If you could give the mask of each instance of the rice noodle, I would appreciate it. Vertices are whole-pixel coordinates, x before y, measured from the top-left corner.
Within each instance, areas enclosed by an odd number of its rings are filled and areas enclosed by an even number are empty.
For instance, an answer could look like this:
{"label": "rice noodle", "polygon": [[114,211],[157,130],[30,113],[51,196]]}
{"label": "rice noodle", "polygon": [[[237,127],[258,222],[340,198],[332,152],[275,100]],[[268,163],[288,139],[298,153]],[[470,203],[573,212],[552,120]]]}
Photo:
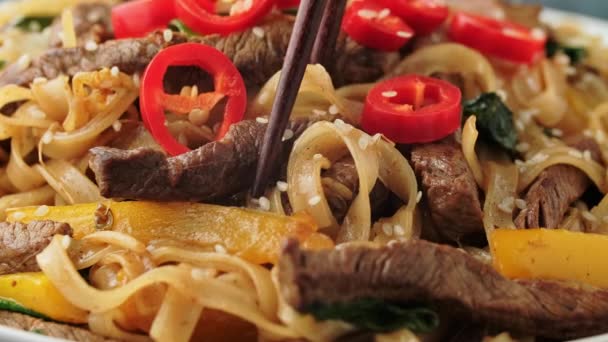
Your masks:
{"label": "rice noodle", "polygon": [[463,127],[462,132],[462,147],[463,153],[468,165],[472,172],[478,186],[483,189],[488,188],[484,182],[484,173],[476,153],[475,148],[478,136],[478,132],[476,126],[476,116],[473,115],[468,118]]}
{"label": "rice noodle", "polygon": [[[366,241],[370,239],[371,213],[369,194],[378,177],[390,189],[409,205],[391,218],[408,231],[413,231],[413,212],[416,204],[417,184],[411,167],[396,149],[382,139],[374,140],[363,132],[343,123],[332,124],[328,122],[320,122],[310,127],[296,142],[289,159],[287,174],[289,200],[294,212],[305,211],[314,217],[320,228],[326,228],[329,234],[336,236],[338,242],[357,241]],[[358,173],[359,181],[359,193],[353,201],[342,224],[339,228],[325,195],[320,174],[322,170],[348,154],[352,156]],[[317,159],[315,155],[322,156]]]}
{"label": "rice noodle", "polygon": [[457,74],[462,75],[464,82],[464,98],[473,98],[480,92],[491,92],[497,90],[497,81],[495,73],[491,65],[485,57],[478,52],[472,49],[456,43],[441,43],[422,48],[416,51],[404,59],[388,76],[396,76],[405,74],[414,73],[425,75],[431,75],[439,73],[444,74]]}
{"label": "rice noodle", "polygon": [[[488,184],[483,209],[483,220],[484,226],[488,240],[491,235],[490,233],[496,228],[515,228],[512,217],[514,207],[513,203],[517,197],[517,189],[519,172],[516,166],[508,161],[503,160],[501,161],[488,161],[484,166],[487,171],[487,180]],[[502,204],[506,200],[511,200],[511,210],[508,212]]]}
{"label": "rice noodle", "polygon": [[[329,112],[331,106],[335,106],[339,114],[349,122],[356,123],[360,122],[360,111],[355,110],[360,108],[356,106],[352,108],[342,97],[338,95],[334,87],[330,76],[322,65],[308,65],[305,72],[304,77],[299,89],[298,94],[291,117],[308,117]],[[249,108],[249,117],[255,117],[269,114],[270,113],[275,97],[281,72],[277,72],[262,88]]]}
{"label": "rice noodle", "polygon": [[50,186],[47,185],[36,189],[3,196],[0,199],[0,219],[6,219],[6,210],[11,208],[23,207],[37,205],[48,205],[53,204],[53,199],[55,192]]}
{"label": "rice noodle", "polygon": [[533,158],[522,168],[518,186],[518,193],[527,188],[538,176],[543,170],[553,165],[561,164],[565,164],[573,166],[584,172],[595,184],[603,193],[607,193],[606,182],[606,171],[604,167],[598,163],[592,160],[586,160],[577,156],[577,151],[580,155],[580,151],[566,147],[552,147],[540,151],[536,156],[542,156],[541,161],[535,162]]}
{"label": "rice noodle", "polygon": [[[88,285],[77,272],[62,243],[64,236],[56,235],[48,246],[36,258],[41,269],[67,300],[76,306],[90,312],[90,323],[93,330],[102,329],[105,334],[110,319],[103,319],[104,315],[115,310],[140,291],[154,284],[166,284],[168,288],[185,298],[192,298],[198,306],[224,311],[255,324],[267,335],[274,339],[295,338],[300,335],[277,322],[277,293],[268,270],[262,267],[248,263],[237,257],[224,254],[214,253],[189,252],[181,249],[164,247],[158,250],[150,248],[151,255],[159,262],[190,262],[199,267],[210,267],[225,272],[236,272],[247,276],[256,289],[257,299],[252,302],[246,299],[251,290],[239,288],[242,282],[235,283],[212,277],[198,275],[200,271],[185,263],[156,267],[121,286],[107,290],[99,290]],[[166,323],[170,316],[158,314],[155,319],[163,319],[158,324]],[[169,299],[162,303],[164,307],[182,301]],[[184,337],[192,332],[183,331]],[[164,308],[170,311],[178,309],[172,308]],[[98,320],[91,322],[92,317]]]}
{"label": "rice noodle", "polygon": [[42,176],[50,186],[70,204],[97,202],[103,199],[99,193],[99,188],[89,179],[70,163],[60,159],[51,160],[45,164],[37,165],[34,167]]}

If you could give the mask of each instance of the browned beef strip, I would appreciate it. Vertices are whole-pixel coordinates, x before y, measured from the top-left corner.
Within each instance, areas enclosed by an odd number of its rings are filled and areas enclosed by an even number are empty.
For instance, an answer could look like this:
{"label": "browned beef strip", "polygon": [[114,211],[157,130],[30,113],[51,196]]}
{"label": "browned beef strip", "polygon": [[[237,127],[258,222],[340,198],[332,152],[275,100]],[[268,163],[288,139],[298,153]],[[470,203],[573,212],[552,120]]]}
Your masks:
{"label": "browned beef strip", "polygon": [[24,272],[39,271],[35,256],[47,246],[55,234],[72,235],[72,230],[68,224],[49,221],[36,221],[25,224],[18,222],[0,222],[0,274],[6,274],[20,272]]}
{"label": "browned beef strip", "polygon": [[[171,42],[164,42],[162,32],[156,32],[144,38],[109,41],[100,45],[96,51],[87,51],[83,46],[69,49],[52,49],[33,61],[30,67],[23,71],[15,64],[9,66],[0,76],[0,86],[10,84],[27,85],[37,77],[54,78],[63,73],[71,76],[80,71],[91,71],[106,67],[116,66],[122,71],[127,73],[142,72],[153,57],[163,47],[188,41],[185,36],[175,33]],[[265,31],[264,38],[259,38],[249,30],[225,36],[215,35],[191,38],[191,41],[204,43],[215,47],[227,55],[239,70],[248,86],[260,86],[281,68],[294,21],[285,16],[275,16],[259,26]],[[351,41],[343,35],[336,46],[338,55],[334,65],[329,66],[336,85],[377,80],[397,62],[398,55],[364,48]],[[197,80],[203,74],[193,68],[188,72],[170,73],[169,77],[177,78],[185,82],[183,78]]]}
{"label": "browned beef strip", "polygon": [[[111,22],[111,6],[106,3],[93,3],[82,3],[78,4],[72,8],[73,22],[77,40],[77,45],[83,46],[88,42],[102,43],[114,37]],[[60,34],[63,30],[61,21],[61,17],[57,17],[53,23],[51,30],[50,47],[62,47],[62,41]]]}
{"label": "browned beef strip", "polygon": [[438,142],[416,146],[412,148],[411,159],[416,173],[421,183],[424,197],[430,211],[431,217],[435,227],[444,237],[453,240],[457,240],[465,235],[483,230],[483,213],[481,207],[478,190],[474,177],[466,161],[459,145],[453,138],[449,137]]}
{"label": "browned beef strip", "polygon": [[[591,183],[586,174],[580,170],[572,166],[566,165],[556,165],[548,168],[542,172],[530,187],[525,195],[526,209],[522,210],[517,216],[514,222],[517,228],[557,228],[561,222],[570,205],[582,196]],[[600,148],[592,138],[582,138],[571,143],[571,146],[582,151],[590,150],[593,160],[600,160]]]}
{"label": "browned beef strip", "polygon": [[[253,182],[261,145],[267,125],[253,120],[246,120],[232,126],[227,135],[220,141],[210,143],[188,153],[174,157],[168,158],[161,152],[150,149],[138,149],[128,151],[104,147],[91,148],[92,157],[90,165],[95,174],[102,196],[110,198],[122,198],[167,201],[189,200],[194,201],[212,201],[221,199],[248,189]],[[289,127],[294,133],[294,137],[283,144],[279,165],[284,165],[294,140],[314,121],[306,120],[292,120]]]}
{"label": "browned beef strip", "polygon": [[50,322],[22,314],[4,311],[0,311],[0,325],[2,325],[18,329],[45,335],[51,337],[59,338],[72,341],[103,342],[115,341],[102,336],[95,334],[84,328],[71,326],[69,325]]}
{"label": "browned beef strip", "polygon": [[282,296],[293,308],[304,312],[316,304],[343,303],[359,299],[372,298],[401,303],[414,302],[425,302],[436,305],[456,317],[486,323],[499,329],[558,339],[579,337],[608,332],[608,291],[587,286],[537,280],[517,281],[504,278],[490,266],[480,262],[461,250],[420,240],[413,240],[375,248],[361,245],[344,246],[339,249],[320,251],[301,251],[297,243],[291,240],[284,250],[279,263],[279,283]]}
{"label": "browned beef strip", "polygon": [[[322,178],[329,178],[342,185],[352,192],[353,196],[348,199],[325,189],[326,196],[330,207],[335,217],[341,222],[346,215],[351,204],[358,192],[359,181],[358,174],[354,161],[350,155],[333,163],[329,169],[323,171]],[[378,180],[370,193],[370,200],[372,207],[372,212],[384,205],[390,193],[381,181]]]}

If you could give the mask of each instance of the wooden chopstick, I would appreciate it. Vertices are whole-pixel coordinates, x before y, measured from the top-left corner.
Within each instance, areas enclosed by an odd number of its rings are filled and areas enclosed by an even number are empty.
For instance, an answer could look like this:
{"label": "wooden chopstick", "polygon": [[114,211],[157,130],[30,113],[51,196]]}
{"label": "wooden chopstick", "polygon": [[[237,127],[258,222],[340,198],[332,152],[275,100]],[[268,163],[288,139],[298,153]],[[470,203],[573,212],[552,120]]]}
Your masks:
{"label": "wooden chopstick", "polygon": [[328,0],[303,0],[300,5],[288,47],[273,106],[271,111],[269,123],[265,134],[260,157],[258,162],[255,180],[251,195],[258,197],[263,195],[273,168],[275,167],[282,142],[283,135],[288,123],[289,117],[295,103],[296,97],[312,52],[312,48],[319,30],[323,13]]}
{"label": "wooden chopstick", "polygon": [[334,54],[336,50],[335,45],[339,34],[347,0],[329,0],[326,6],[321,23],[320,29],[316,36],[315,44],[314,44],[310,63],[315,64],[319,63],[327,67],[329,60]]}

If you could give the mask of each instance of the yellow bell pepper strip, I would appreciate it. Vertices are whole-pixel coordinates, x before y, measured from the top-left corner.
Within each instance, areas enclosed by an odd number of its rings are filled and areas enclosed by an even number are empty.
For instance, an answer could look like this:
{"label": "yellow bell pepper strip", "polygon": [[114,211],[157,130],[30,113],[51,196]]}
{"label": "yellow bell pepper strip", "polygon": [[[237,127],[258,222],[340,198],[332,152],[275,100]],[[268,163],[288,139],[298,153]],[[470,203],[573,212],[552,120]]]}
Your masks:
{"label": "yellow bell pepper strip", "polygon": [[573,232],[565,230],[533,229],[524,230],[498,229],[492,232],[489,240],[495,268],[503,275],[509,278],[559,280],[580,282],[608,289],[608,270],[605,263],[608,258],[608,236],[603,235]]}
{"label": "yellow bell pepper strip", "polygon": [[[7,210],[7,220],[11,222],[16,221],[27,222],[35,220],[52,220],[70,224],[74,232],[73,237],[79,239],[96,231],[95,217],[107,210],[107,226],[100,228],[129,234],[144,243],[148,243],[153,240],[171,239],[203,246],[222,245],[227,251],[254,263],[275,263],[278,259],[282,241],[289,236],[304,242],[317,230],[317,226],[311,216],[303,215],[287,216],[247,209],[194,203],[121,202],[107,201],[103,203],[107,209],[98,210],[99,203],[93,203],[50,207],[42,213],[35,207],[20,208]],[[315,241],[327,247],[327,240],[314,236]]]}
{"label": "yellow bell pepper strip", "polygon": [[87,323],[88,313],[74,306],[66,300],[43,273],[39,272],[31,273],[21,273],[4,275],[0,276],[0,309],[12,311],[16,311],[39,317],[49,318],[56,321],[78,324]]}

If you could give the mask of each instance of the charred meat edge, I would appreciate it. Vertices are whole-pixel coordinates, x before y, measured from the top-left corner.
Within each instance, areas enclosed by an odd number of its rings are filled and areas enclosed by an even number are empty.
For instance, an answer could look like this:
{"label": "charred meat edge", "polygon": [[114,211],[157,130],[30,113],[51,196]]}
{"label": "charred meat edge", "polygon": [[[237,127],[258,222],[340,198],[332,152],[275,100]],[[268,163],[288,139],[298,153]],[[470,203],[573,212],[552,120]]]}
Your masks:
{"label": "charred meat edge", "polygon": [[0,222],[0,274],[8,274],[22,272],[34,272],[40,270],[36,261],[35,256],[45,248],[46,248],[55,234],[72,235],[72,229],[68,224],[49,221],[34,221],[29,223],[11,222]]}
{"label": "charred meat edge", "polygon": [[427,302],[447,310],[455,317],[466,318],[508,331],[559,339],[582,337],[608,332],[608,291],[587,286],[540,280],[509,280],[497,273],[491,266],[487,265],[458,249],[421,240],[413,240],[380,247],[355,245],[342,247],[334,250],[312,251],[301,250],[296,241],[290,241],[286,246],[280,259],[278,276],[281,294],[288,304],[297,310],[304,312],[315,304],[345,303],[359,299],[371,298],[400,303],[417,302]]}
{"label": "charred meat edge", "polygon": [[[206,44],[216,48],[228,56],[239,70],[248,86],[260,86],[281,69],[291,33],[293,21],[289,16],[275,15],[270,17],[259,26],[265,31],[264,38],[260,38],[253,33],[252,29],[224,36],[214,35],[189,38],[182,34],[174,33],[171,41],[165,41],[161,31],[155,32],[144,38],[113,40],[101,44],[93,51],[88,51],[85,46],[51,49],[32,61],[31,65],[25,70],[15,63],[6,68],[0,75],[0,86],[11,84],[26,86],[39,76],[51,79],[63,74],[70,76],[83,71],[92,71],[115,66],[123,72],[130,74],[143,71],[154,56],[165,47],[189,41]],[[380,78],[398,62],[399,56],[395,53],[388,53],[365,48],[348,39],[345,35],[341,35],[336,45],[336,58],[334,64],[327,67],[336,86],[344,84],[369,82]],[[180,81],[180,85],[191,85],[204,78],[203,86],[209,84],[208,76],[196,68],[182,68],[180,72],[168,72],[169,88],[177,88],[171,84]]]}

